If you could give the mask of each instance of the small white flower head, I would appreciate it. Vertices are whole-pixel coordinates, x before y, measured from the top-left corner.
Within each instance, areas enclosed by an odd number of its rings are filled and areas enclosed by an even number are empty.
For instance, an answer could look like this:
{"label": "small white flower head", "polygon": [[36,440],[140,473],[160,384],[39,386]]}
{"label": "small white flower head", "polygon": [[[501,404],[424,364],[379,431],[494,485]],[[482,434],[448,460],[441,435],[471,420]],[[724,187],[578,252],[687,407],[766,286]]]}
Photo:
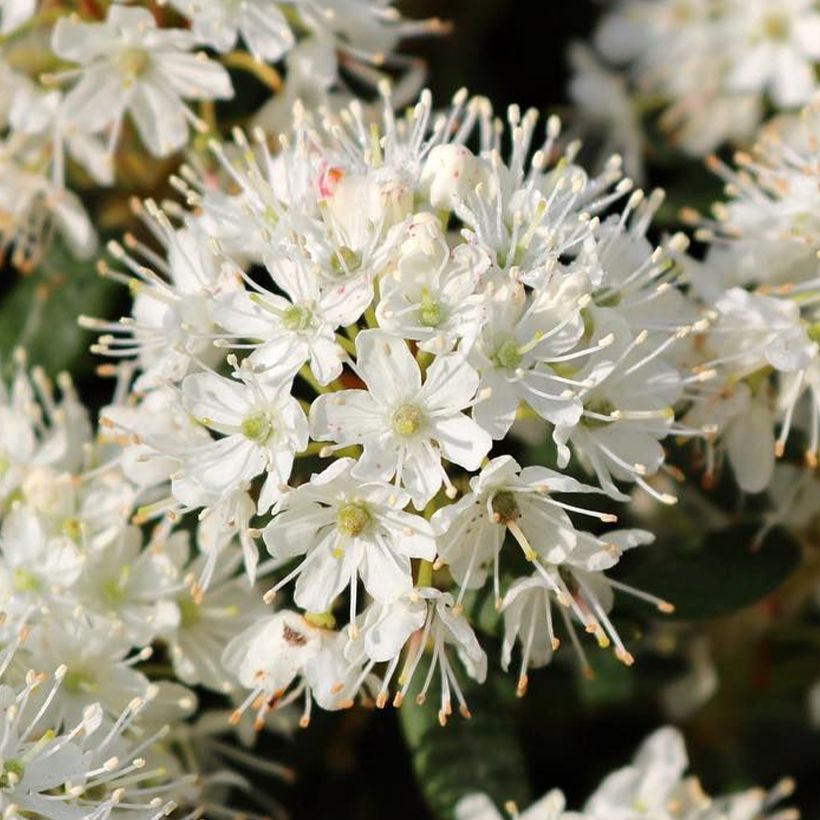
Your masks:
{"label": "small white flower head", "polygon": [[[820,228],[816,219],[818,142],[820,127],[816,104],[811,105],[797,118],[780,118],[764,131],[753,155],[738,154],[736,171],[714,159],[710,167],[727,181],[728,201],[715,204],[716,219],[709,223],[692,213],[692,221],[702,225],[699,236],[711,243],[705,263],[690,265],[697,294],[707,321],[691,379],[697,389],[691,414],[713,426],[719,452],[725,446],[741,487],[751,493],[765,490],[773,473],[773,456],[782,457],[793,428],[800,428],[806,435],[805,463],[815,466],[820,450],[820,360],[817,329],[820,316],[813,294],[818,282],[817,250],[820,245]],[[743,446],[753,435],[761,447]],[[718,394],[712,380],[721,386]]]}
{"label": "small white flower head", "polygon": [[388,672],[383,681],[377,703],[383,705],[386,701],[386,686],[398,662],[398,650],[407,643],[409,650],[398,678],[399,689],[394,698],[394,706],[401,706],[409,690],[424,655],[428,641],[432,647],[432,655],[423,685],[416,697],[417,705],[424,702],[436,669],[439,671],[440,693],[439,722],[444,726],[452,713],[452,698],[454,694],[463,717],[470,717],[470,712],[459,683],[449,650],[453,648],[468,677],[482,684],[487,676],[487,658],[469,622],[453,612],[453,596],[431,588],[421,588],[391,605],[386,617],[376,621],[372,628],[388,633],[375,644],[371,641],[370,651],[379,658],[390,658]]}
{"label": "small white flower head", "polygon": [[305,555],[298,567],[277,584],[278,589],[296,575],[295,602],[307,611],[329,612],[335,598],[346,588],[350,587],[350,612],[353,625],[357,608],[357,585],[359,576],[366,590],[379,602],[387,603],[412,590],[411,559],[418,558],[430,561],[435,557],[435,542],[430,524],[423,517],[403,511],[410,501],[408,495],[395,487],[380,481],[362,481],[353,475],[356,462],[347,458],[340,459],[306,483],[287,494],[276,506],[276,514],[263,533],[266,546],[273,557],[282,560]]}
{"label": "small white flower head", "polygon": [[671,727],[666,727],[657,731],[644,741],[636,754],[632,764],[609,774],[586,803],[584,808],[585,816],[598,820],[606,818],[631,818],[636,816],[634,806],[640,806],[637,816],[654,817],[671,820],[675,816],[669,808],[680,804],[682,810],[681,815],[686,816],[698,805],[701,809],[708,804],[708,797],[701,792],[687,788],[689,784],[684,779],[684,774],[689,764],[683,739],[679,731]]}
{"label": "small white flower head", "polygon": [[0,213],[4,214],[0,228],[0,253],[9,251],[12,264],[23,272],[30,272],[42,259],[48,247],[51,230],[56,230],[79,259],[89,259],[97,249],[97,234],[81,200],[75,193],[54,182],[48,174],[30,170],[30,157],[20,153],[10,155],[7,145],[0,145]]}
{"label": "small white flower head", "polygon": [[315,625],[298,613],[286,609],[273,615],[260,619],[229,642],[222,656],[223,667],[245,688],[251,691],[231,716],[231,723],[238,723],[246,709],[251,708],[256,712],[255,727],[258,731],[264,727],[266,715],[273,709],[286,705],[304,693],[306,704],[301,725],[306,726],[309,721],[312,695],[311,666],[324,651],[333,651],[333,643],[336,633]]}
{"label": "small white flower head", "polygon": [[[820,58],[820,15],[812,0],[754,0],[750,2],[738,0],[717,4],[708,0],[682,3],[672,0],[647,3],[640,0],[620,0],[604,18],[595,36],[595,45],[606,61],[627,69],[634,105],[650,98],[663,109],[658,123],[688,154],[703,156],[729,140],[749,143],[770,105],[781,111],[807,104],[818,87],[815,69]],[[671,71],[669,65],[685,66],[685,70]]]}
{"label": "small white flower head", "polygon": [[279,257],[268,256],[268,269],[273,285],[287,294],[287,298],[255,285],[251,293],[243,289],[227,294],[217,302],[213,309],[213,319],[221,327],[238,337],[259,340],[248,360],[256,370],[279,365],[283,360],[292,358],[297,366],[308,361],[312,372],[320,384],[327,385],[341,374],[345,353],[335,338],[336,328],[353,324],[361,315],[372,299],[371,287],[357,288],[323,281],[314,265],[295,247]]}
{"label": "small white flower head", "polygon": [[444,483],[452,486],[440,461],[444,458],[469,470],[476,470],[491,447],[490,436],[462,411],[472,406],[478,385],[478,376],[459,353],[437,357],[429,367],[423,385],[420,368],[404,341],[377,330],[359,332],[356,341],[356,371],[368,389],[348,390],[319,396],[311,406],[311,437],[321,441],[333,441],[342,447],[357,443],[363,447],[362,456],[350,473],[357,479],[385,481],[395,477],[396,484],[407,491],[417,509],[422,509]]}
{"label": "small white flower head", "polygon": [[[600,540],[576,530],[565,509],[575,510],[605,521],[616,521],[615,515],[574,507],[552,498],[551,492],[602,492],[544,467],[529,467],[522,469],[511,456],[500,456],[490,461],[470,483],[470,491],[455,503],[441,508],[431,517],[439,546],[440,562],[448,564],[450,571],[462,589],[459,602],[464,590],[484,586],[492,565],[493,584],[496,600],[500,605],[499,554],[508,531],[512,535],[527,559],[543,572],[550,566],[565,563],[581,541],[585,541],[612,555],[612,561],[617,560],[617,552]],[[555,590],[567,604],[572,598],[560,580]]]}
{"label": "small white flower head", "polygon": [[282,493],[290,477],[295,453],[305,449],[308,439],[307,420],[297,400],[290,395],[293,371],[272,369],[258,375],[248,367],[240,367],[230,379],[207,371],[186,376],[181,386],[183,403],[187,411],[204,426],[222,437],[182,453],[183,467],[173,480],[173,492],[182,503],[194,506],[214,503],[246,485],[260,474],[264,474],[264,481],[259,495],[258,510],[265,513]]}
{"label": "small white flower head", "polygon": [[[508,805],[504,807],[515,811],[514,817],[518,820],[581,820],[581,815],[563,812],[566,804],[563,793],[557,789],[553,789],[522,812],[515,807]],[[473,793],[461,798],[455,807],[455,820],[505,820],[506,815],[501,814],[488,796],[483,793]]]}
{"label": "small white flower head", "polygon": [[416,216],[408,229],[408,237],[402,245],[395,270],[380,281],[380,299],[376,314],[381,328],[400,337],[416,341],[420,349],[435,354],[446,353],[458,344],[461,351],[467,353],[472,346],[485,319],[485,298],[479,291],[480,278],[489,265],[489,259],[479,250],[467,245],[461,245],[451,252],[438,219],[431,214],[423,213]]}
{"label": "small white flower head", "polygon": [[53,52],[60,58],[78,64],[79,80],[66,95],[65,105],[73,121],[89,131],[112,128],[112,148],[120,131],[123,116],[127,113],[131,115],[147,148],[156,156],[163,156],[181,148],[188,138],[189,122],[196,119],[185,104],[186,99],[214,100],[232,97],[233,91],[228,73],[221,65],[204,56],[190,53],[195,43],[194,34],[183,29],[159,29],[151,12],[142,8],[111,6],[104,22],[84,22],[67,17],[60,18],[55,26],[52,39]]}

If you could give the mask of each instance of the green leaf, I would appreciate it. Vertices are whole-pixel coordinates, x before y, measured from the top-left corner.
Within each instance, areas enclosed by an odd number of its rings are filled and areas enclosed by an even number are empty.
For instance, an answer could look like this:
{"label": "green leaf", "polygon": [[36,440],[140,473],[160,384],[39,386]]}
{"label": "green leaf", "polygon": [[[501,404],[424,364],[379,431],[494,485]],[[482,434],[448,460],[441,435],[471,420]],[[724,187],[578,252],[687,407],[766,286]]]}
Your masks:
{"label": "green leaf", "polygon": [[801,552],[799,543],[788,531],[779,527],[771,529],[761,543],[756,542],[761,527],[759,523],[747,523],[708,532],[696,549],[669,544],[659,543],[645,552],[648,558],[622,579],[639,588],[670,601],[675,607],[675,613],[670,617],[683,620],[692,620],[722,617],[751,605],[769,595],[788,578],[800,564]]}
{"label": "green leaf", "polygon": [[611,650],[597,651],[592,650],[588,655],[593,675],[589,678],[579,674],[576,679],[580,698],[583,702],[591,706],[601,706],[611,704],[628,702],[635,692],[635,670],[622,663]]}
{"label": "green leaf", "polygon": [[445,820],[453,819],[455,806],[462,797],[473,792],[485,792],[500,806],[511,800],[522,808],[529,804],[531,796],[523,753],[516,735],[513,716],[513,687],[508,679],[495,676],[491,672],[485,684],[477,685],[460,678],[473,716],[468,720],[456,713],[443,728],[438,721],[436,699],[431,695],[421,707],[409,696],[400,711],[401,722],[406,740],[411,752],[418,782],[428,804],[436,817]]}
{"label": "green leaf", "polygon": [[93,337],[77,325],[79,314],[107,315],[107,307],[120,289],[113,283],[102,279],[97,275],[93,260],[79,260],[56,238],[41,264],[29,275],[20,275],[0,300],[0,360],[7,361],[15,347],[25,347],[30,364],[42,365],[52,377],[65,369],[75,374],[93,366],[93,358],[87,352]]}

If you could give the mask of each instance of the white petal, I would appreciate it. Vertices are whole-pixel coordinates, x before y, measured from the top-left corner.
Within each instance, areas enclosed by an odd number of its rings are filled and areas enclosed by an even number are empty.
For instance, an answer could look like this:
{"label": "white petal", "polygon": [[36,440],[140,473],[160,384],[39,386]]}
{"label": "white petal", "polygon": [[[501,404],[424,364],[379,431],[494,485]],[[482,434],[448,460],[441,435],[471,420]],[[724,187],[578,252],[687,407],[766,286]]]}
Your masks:
{"label": "white petal", "polygon": [[420,370],[407,345],[404,341],[378,330],[361,331],[356,338],[357,363],[370,392],[378,403],[394,407],[416,396],[421,388]]}

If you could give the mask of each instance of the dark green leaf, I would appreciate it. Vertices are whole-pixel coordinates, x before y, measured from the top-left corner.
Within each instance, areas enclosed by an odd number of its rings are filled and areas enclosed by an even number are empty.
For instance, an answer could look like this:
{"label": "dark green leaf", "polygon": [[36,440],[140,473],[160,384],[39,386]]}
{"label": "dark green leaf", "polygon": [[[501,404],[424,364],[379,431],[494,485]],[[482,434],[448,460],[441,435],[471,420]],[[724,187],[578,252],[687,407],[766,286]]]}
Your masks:
{"label": "dark green leaf", "polygon": [[110,282],[102,280],[97,274],[93,260],[77,261],[60,241],[56,239],[41,263],[30,275],[19,275],[0,301],[0,360],[7,361],[15,347],[25,347],[30,363],[42,365],[52,377],[64,369],[74,373],[93,366],[94,358],[88,354],[88,346],[94,337],[77,325],[79,314],[106,315],[108,305],[119,288]]}
{"label": "dark green leaf", "polygon": [[800,563],[800,544],[783,528],[773,528],[760,544],[756,541],[760,528],[759,523],[748,523],[707,533],[697,549],[669,544],[659,543],[647,550],[648,558],[623,578],[631,584],[669,601],[676,607],[674,618],[688,620],[722,617],[755,603],[770,594],[791,575]]}
{"label": "dark green leaf", "polygon": [[466,682],[465,693],[474,717],[466,719],[456,713],[443,728],[438,724],[436,703],[432,696],[420,707],[409,696],[400,713],[405,737],[412,754],[417,780],[428,804],[438,819],[449,820],[454,816],[454,809],[461,797],[474,792],[485,792],[500,806],[511,799],[523,808],[530,802],[530,794],[525,762],[515,730],[512,712],[513,686],[507,678],[495,677],[491,673],[486,683],[480,686]]}

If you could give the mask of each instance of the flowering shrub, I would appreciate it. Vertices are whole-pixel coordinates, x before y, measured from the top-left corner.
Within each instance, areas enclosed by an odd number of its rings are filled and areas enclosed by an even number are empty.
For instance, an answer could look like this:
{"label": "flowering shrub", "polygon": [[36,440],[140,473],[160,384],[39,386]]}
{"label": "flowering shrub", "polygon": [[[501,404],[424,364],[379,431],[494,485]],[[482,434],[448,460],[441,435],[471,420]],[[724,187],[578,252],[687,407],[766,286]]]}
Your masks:
{"label": "flowering shrub", "polygon": [[[698,725],[715,701],[729,700],[720,734],[752,747],[736,728],[758,680],[736,658],[798,625],[816,588],[817,455],[820,442],[817,299],[820,120],[814,95],[816,4],[623,2],[604,13],[595,47],[627,72],[612,75],[583,44],[570,47],[572,109],[563,120],[512,104],[500,117],[487,98],[459,90],[445,105],[422,86],[424,62],[401,52],[405,37],[448,31],[439,20],[411,21],[377,0],[222,0],[164,5],[1,1],[0,8],[0,242],[13,286],[0,302],[0,715],[0,807],[7,818],[256,817],[284,814],[275,797],[299,756],[273,747],[277,736],[360,718],[386,722],[395,707],[426,803],[435,816],[472,820],[511,817],[663,820],[792,818],[790,778],[765,793],[728,779],[711,799],[688,768],[683,736],[670,725],[649,735],[631,765],[608,775],[578,813],[564,810],[580,790],[549,772],[551,791],[519,815],[532,796],[513,716],[543,741],[574,736],[595,708],[638,708],[640,719]],[[636,114],[657,108],[690,155],[741,140],[735,157],[705,159],[726,190],[708,217],[698,196],[672,216],[664,190],[635,183],[653,176],[651,137]],[[819,710],[815,668],[780,701],[800,702],[800,724]],[[574,136],[590,117],[606,124],[605,159],[597,162]],[[92,355],[76,358],[64,326],[79,330]],[[103,391],[83,402],[90,356]],[[784,110],[751,141],[769,104]],[[81,387],[53,362],[75,366]]]}

